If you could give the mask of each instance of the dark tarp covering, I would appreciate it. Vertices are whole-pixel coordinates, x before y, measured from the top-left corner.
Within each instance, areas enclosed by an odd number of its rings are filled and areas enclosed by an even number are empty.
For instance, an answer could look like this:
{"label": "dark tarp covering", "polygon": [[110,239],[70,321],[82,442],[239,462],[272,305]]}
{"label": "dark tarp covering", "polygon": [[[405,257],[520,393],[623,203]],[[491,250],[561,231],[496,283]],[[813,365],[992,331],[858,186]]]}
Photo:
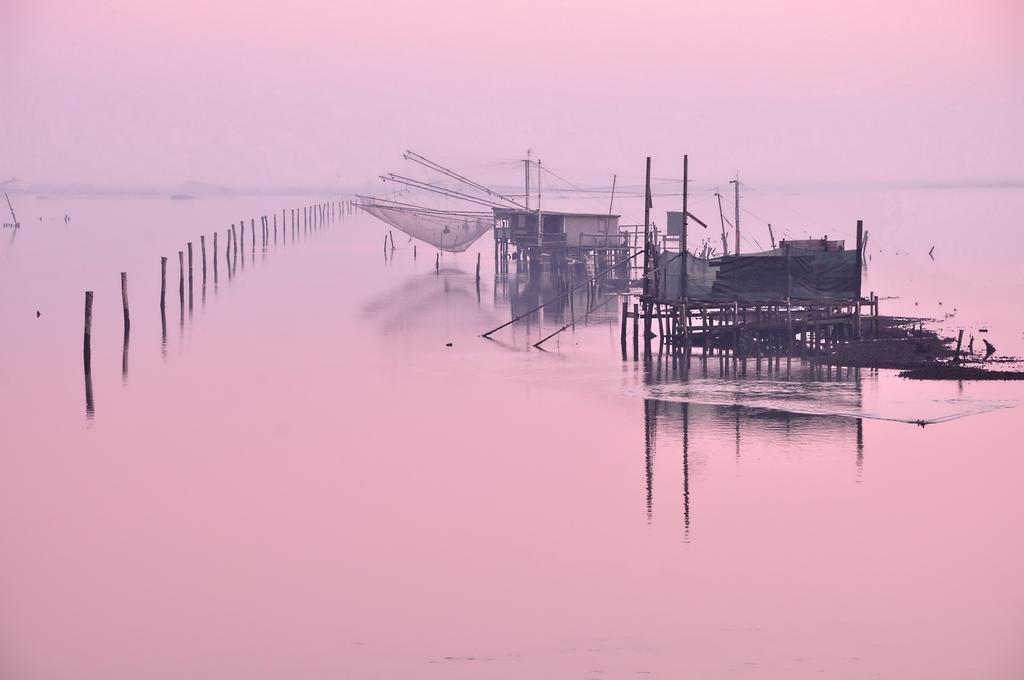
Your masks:
{"label": "dark tarp covering", "polygon": [[[855,251],[812,252],[792,249],[788,256],[781,249],[756,254],[727,256],[704,261],[687,253],[687,284],[686,296],[691,299],[752,302],[790,298],[811,300],[828,299],[851,299],[859,296],[860,274]],[[658,297],[665,299],[678,299],[683,295],[680,280],[683,258],[676,253],[662,252],[657,259]]]}

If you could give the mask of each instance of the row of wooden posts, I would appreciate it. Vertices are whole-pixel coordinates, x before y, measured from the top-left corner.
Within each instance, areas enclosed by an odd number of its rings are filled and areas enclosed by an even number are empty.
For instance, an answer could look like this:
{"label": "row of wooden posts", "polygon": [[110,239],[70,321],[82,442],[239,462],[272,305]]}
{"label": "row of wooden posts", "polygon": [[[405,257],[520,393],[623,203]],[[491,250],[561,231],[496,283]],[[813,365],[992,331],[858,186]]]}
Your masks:
{"label": "row of wooden posts", "polygon": [[[264,254],[271,241],[277,244],[279,232],[282,243],[316,232],[332,222],[355,212],[357,206],[352,200],[319,203],[289,210],[284,208],[280,214],[280,226],[277,213],[259,218],[261,229],[260,237]],[[86,389],[86,407],[88,418],[95,414],[91,374],[91,343],[94,291],[85,291],[83,354]],[[224,260],[229,280],[235,276],[239,262],[238,251],[242,251],[241,266],[245,266],[245,219],[225,230]],[[191,315],[193,304],[193,242],[188,242],[184,251],[178,251],[180,322],[184,324],[186,277],[185,256],[187,252],[188,307]],[[123,325],[122,376],[126,379],[131,321],[128,296],[128,273],[120,272]],[[161,278],[159,305],[161,318],[163,348],[166,353],[167,328],[166,317],[167,278],[167,256],[160,256]],[[216,287],[219,279],[219,249],[218,232],[214,231],[212,242],[212,254],[213,280]],[[201,272],[204,298],[207,278],[207,258],[206,235],[200,235]],[[256,217],[249,220],[250,254],[254,261],[256,245]]]}

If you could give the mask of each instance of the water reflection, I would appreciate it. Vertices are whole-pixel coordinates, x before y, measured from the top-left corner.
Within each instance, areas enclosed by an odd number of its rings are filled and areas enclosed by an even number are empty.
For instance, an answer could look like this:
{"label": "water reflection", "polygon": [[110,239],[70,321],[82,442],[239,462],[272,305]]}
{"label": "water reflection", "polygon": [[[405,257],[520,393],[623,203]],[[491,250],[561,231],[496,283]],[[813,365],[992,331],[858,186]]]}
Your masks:
{"label": "water reflection", "polygon": [[[820,372],[810,369],[792,372],[792,381],[764,380],[760,388],[757,380],[720,381],[697,379],[688,382],[685,371],[657,371],[648,366],[642,377],[647,397],[643,399],[644,499],[648,523],[654,516],[655,459],[659,444],[673,458],[681,467],[680,478],[669,485],[679,489],[679,501],[671,504],[681,510],[685,539],[689,540],[691,521],[691,466],[702,468],[716,452],[732,449],[735,465],[741,465],[744,451],[759,457],[772,452],[792,452],[805,446],[832,455],[850,452],[855,480],[859,482],[863,472],[864,452],[863,418],[858,417],[800,412],[803,399],[827,399],[829,407],[855,413],[860,409],[862,398],[860,372],[836,372],[830,380],[822,380]],[[736,402],[759,392],[769,394],[779,408],[753,407]],[[796,398],[796,411],[784,409],[785,394]]]}
{"label": "water reflection", "polygon": [[124,331],[123,339],[122,360],[122,383],[127,385],[128,365],[128,355],[129,347],[130,331],[127,326]]}

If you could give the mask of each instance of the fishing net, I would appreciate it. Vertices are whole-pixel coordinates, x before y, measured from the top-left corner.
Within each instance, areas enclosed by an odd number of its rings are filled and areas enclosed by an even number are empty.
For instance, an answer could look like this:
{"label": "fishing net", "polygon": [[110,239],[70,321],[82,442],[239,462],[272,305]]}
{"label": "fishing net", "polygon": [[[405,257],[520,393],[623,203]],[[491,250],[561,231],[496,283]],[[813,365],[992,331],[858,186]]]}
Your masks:
{"label": "fishing net", "polygon": [[390,205],[374,202],[366,202],[359,205],[363,210],[401,231],[413,237],[447,252],[462,252],[493,226],[493,215],[489,212],[463,212],[435,210],[413,206]]}

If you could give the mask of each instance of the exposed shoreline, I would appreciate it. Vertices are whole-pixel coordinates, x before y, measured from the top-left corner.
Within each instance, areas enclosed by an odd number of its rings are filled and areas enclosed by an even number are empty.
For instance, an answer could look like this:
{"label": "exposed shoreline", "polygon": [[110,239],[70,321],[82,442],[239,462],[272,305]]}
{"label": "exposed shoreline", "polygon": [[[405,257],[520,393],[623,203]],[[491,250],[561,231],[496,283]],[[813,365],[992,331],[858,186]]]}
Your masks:
{"label": "exposed shoreline", "polygon": [[[840,345],[825,353],[822,357],[830,363],[846,366],[900,370],[899,377],[923,380],[1024,380],[1024,371],[990,369],[985,367],[995,362],[984,359],[978,354],[969,354],[965,343],[961,348],[959,364],[956,360],[955,339],[940,337],[936,332],[925,327],[929,319],[879,316],[879,337],[875,339],[855,341]],[[1000,363],[1015,362],[1014,358],[998,357]]]}

